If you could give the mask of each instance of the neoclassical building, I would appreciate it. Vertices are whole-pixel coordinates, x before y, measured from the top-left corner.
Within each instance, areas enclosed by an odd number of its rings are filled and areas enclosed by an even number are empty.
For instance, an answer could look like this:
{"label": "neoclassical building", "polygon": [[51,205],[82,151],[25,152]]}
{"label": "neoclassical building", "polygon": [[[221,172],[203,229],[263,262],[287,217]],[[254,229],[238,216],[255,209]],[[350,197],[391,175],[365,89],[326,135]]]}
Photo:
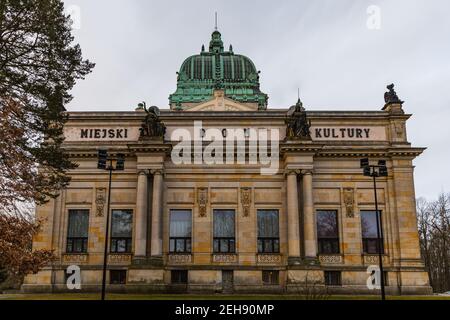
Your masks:
{"label": "neoclassical building", "polygon": [[[290,108],[268,108],[268,96],[260,90],[259,72],[249,58],[225,49],[219,32],[214,30],[209,48],[202,47],[201,53],[185,59],[178,73],[177,89],[169,98],[170,109],[140,107],[129,112],[69,112],[69,120],[66,126],[64,148],[78,167],[70,172],[71,182],[56,199],[36,209],[37,217],[45,219],[44,227],[33,243],[35,249],[45,248],[55,250],[56,260],[36,274],[26,277],[23,291],[67,291],[67,267],[80,266],[82,291],[99,290],[101,284],[107,215],[110,219],[107,266],[108,290],[138,292],[296,292],[306,283],[329,287],[330,292],[351,293],[378,293],[367,288],[368,266],[378,265],[378,251],[382,252],[388,294],[420,294],[432,292],[420,253],[416,219],[413,160],[425,150],[414,146],[407,140],[406,121],[412,116],[405,113],[392,85],[385,95],[385,105],[373,111],[316,111],[305,108],[300,100]],[[375,199],[372,179],[363,175],[359,160],[366,157],[373,161],[386,160],[389,176],[377,178],[377,196],[382,225],[383,247],[377,245]],[[97,168],[99,150],[107,150],[110,156],[125,155],[125,169],[112,174],[110,211],[107,212],[109,173]]]}

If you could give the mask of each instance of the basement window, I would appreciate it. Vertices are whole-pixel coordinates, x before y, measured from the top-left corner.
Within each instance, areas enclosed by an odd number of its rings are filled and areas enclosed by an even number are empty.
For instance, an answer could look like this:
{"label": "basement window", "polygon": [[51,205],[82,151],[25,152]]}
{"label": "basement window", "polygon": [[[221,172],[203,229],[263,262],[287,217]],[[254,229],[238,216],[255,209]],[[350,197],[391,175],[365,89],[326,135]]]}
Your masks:
{"label": "basement window", "polygon": [[341,272],[339,271],[326,271],[324,272],[325,280],[325,285],[330,286],[340,286],[342,285],[341,278]]}
{"label": "basement window", "polygon": [[127,272],[126,270],[110,270],[110,284],[126,284],[126,280]]}

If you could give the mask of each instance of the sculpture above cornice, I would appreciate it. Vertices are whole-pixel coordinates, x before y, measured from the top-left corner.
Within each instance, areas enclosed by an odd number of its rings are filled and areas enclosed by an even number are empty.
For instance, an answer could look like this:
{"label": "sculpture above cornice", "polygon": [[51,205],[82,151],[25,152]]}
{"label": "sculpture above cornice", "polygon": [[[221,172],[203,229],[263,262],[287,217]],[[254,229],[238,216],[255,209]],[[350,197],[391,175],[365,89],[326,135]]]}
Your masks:
{"label": "sculpture above cornice", "polygon": [[311,125],[311,121],[307,117],[306,111],[300,99],[298,99],[297,103],[288,110],[286,123],[287,125],[286,139],[291,140],[311,140],[311,135],[310,131]]}
{"label": "sculpture above cornice", "polygon": [[144,120],[140,129],[140,140],[151,139],[163,139],[166,132],[166,128],[164,124],[160,121],[160,112],[159,107],[153,106],[148,109],[146,107],[143,103],[143,108],[147,115]]}

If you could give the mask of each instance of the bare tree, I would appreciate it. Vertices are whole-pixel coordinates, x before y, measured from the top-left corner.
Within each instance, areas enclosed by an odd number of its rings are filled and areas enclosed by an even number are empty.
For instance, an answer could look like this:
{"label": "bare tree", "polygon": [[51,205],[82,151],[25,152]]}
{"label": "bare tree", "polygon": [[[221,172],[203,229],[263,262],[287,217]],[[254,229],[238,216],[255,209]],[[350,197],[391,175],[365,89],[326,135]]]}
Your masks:
{"label": "bare tree", "polygon": [[30,207],[28,210],[23,209],[19,212],[11,213],[0,212],[0,287],[10,288],[19,286],[27,274],[36,273],[44,266],[53,260],[54,256],[53,251],[44,249],[33,250],[32,245],[32,238],[40,231],[43,221],[35,220]]}
{"label": "bare tree", "polygon": [[419,230],[421,251],[430,279],[430,283],[436,293],[450,290],[450,198],[450,194],[441,193],[437,200],[429,202],[422,198],[417,201],[418,228]]}

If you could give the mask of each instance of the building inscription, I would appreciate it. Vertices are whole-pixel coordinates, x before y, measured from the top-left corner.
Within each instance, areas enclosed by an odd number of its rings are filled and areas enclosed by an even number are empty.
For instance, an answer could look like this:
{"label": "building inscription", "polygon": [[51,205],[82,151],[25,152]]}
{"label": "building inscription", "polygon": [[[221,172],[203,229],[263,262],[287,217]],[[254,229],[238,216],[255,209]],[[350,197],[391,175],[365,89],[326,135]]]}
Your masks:
{"label": "building inscription", "polygon": [[317,127],[313,126],[311,129],[312,140],[331,140],[354,141],[381,141],[386,140],[386,132],[385,127],[353,127],[349,126],[335,127]]}
{"label": "building inscription", "polygon": [[130,141],[134,141],[138,140],[139,136],[139,127],[73,127],[67,127],[65,130],[65,135],[66,141]]}
{"label": "building inscription", "polygon": [[[317,126],[313,126],[310,128],[312,140],[330,140],[353,141],[382,141],[387,139],[385,127],[381,126],[362,127],[342,126],[331,127],[325,126],[321,127]],[[137,141],[139,138],[139,128],[137,127],[78,127],[70,127],[65,130],[66,141]],[[171,133],[173,128],[169,128],[165,138],[170,139]],[[219,128],[225,137],[227,128]],[[280,138],[286,128],[280,128]],[[250,129],[244,127],[244,131]],[[246,139],[249,136],[245,135]],[[185,128],[189,130],[191,128]]]}

